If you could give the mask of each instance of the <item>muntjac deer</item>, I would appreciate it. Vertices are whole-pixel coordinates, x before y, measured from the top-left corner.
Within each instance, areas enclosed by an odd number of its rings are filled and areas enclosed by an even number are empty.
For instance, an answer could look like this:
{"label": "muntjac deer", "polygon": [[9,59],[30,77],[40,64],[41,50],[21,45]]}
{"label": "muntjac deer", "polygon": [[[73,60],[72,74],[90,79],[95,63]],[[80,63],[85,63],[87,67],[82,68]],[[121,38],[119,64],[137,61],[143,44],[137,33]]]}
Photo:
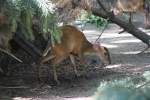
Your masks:
{"label": "muntjac deer", "polygon": [[[59,44],[55,44],[55,46],[54,47],[48,46],[47,47],[44,52],[43,54],[44,56],[40,58],[40,64],[42,64],[50,60],[52,60],[51,61],[53,65],[54,76],[54,80],[59,83],[56,70],[56,65],[57,65],[67,58],[70,57],[70,59],[74,66],[74,71],[77,76],[78,74],[74,58],[73,54],[74,55],[78,55],[80,59],[81,62],[85,61],[84,60],[84,56],[87,55],[97,55],[101,60],[104,65],[106,65],[110,64],[110,58],[109,53],[107,48],[103,46],[91,44],[86,38],[83,33],[73,26],[68,25],[60,27],[60,28],[62,32],[61,43]],[[50,49],[51,47],[51,51]]]}
{"label": "muntjac deer", "polygon": [[124,12],[129,13],[130,17],[129,18],[129,22],[132,23],[131,20],[132,22],[132,16],[133,18],[132,13],[139,11],[143,12],[145,15],[144,14],[145,18],[145,27],[148,28],[150,27],[149,8],[150,5],[147,5],[146,0],[116,0],[114,6],[115,4],[114,10],[113,10],[115,15],[116,15],[120,14]]}

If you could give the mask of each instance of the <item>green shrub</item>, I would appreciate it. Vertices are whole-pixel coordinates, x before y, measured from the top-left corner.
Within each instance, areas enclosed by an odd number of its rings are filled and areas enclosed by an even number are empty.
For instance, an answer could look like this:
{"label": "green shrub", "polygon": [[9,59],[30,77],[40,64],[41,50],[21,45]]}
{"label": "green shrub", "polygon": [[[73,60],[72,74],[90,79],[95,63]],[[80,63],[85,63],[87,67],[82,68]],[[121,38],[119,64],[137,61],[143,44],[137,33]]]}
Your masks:
{"label": "green shrub", "polygon": [[0,0],[0,13],[2,13],[7,16],[10,23],[10,31],[12,32],[16,32],[18,27],[19,27],[20,31],[20,33],[23,33],[24,37],[29,40],[34,40],[34,35],[32,31],[32,21],[33,17],[36,17],[39,22],[40,33],[43,33],[43,37],[47,38],[48,37],[52,34],[53,42],[60,42],[60,38],[59,29],[57,27],[57,22],[55,14],[52,3],[51,4],[49,0]]}
{"label": "green shrub", "polygon": [[[102,82],[98,88],[97,92],[95,94],[95,100],[150,100],[150,85],[149,87],[150,72],[145,72],[141,77],[139,76],[135,78],[132,78],[132,77],[120,80],[116,80],[107,82]],[[145,83],[145,82],[149,82],[146,84]],[[144,83],[145,85],[143,85]]]}
{"label": "green shrub", "polygon": [[88,17],[87,17],[86,21],[87,19],[87,23],[95,24],[97,27],[101,27],[106,25],[108,22],[107,20],[97,16],[92,15]]}

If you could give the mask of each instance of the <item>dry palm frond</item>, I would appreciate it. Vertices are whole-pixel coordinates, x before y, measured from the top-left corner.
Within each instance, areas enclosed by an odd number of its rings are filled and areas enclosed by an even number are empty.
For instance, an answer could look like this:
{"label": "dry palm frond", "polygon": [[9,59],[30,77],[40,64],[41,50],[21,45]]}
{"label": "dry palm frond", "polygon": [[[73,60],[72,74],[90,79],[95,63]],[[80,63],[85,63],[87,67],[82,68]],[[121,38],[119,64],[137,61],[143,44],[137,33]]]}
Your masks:
{"label": "dry palm frond", "polygon": [[79,7],[88,11],[92,9],[91,8],[93,5],[94,0],[80,0],[80,3],[79,0],[73,0],[74,4],[75,4],[79,3],[78,7],[79,5]]}
{"label": "dry palm frond", "polygon": [[57,0],[56,6],[59,18],[59,21],[62,22],[66,23],[76,19],[80,14],[81,9],[87,9],[85,10],[90,11],[91,7],[91,3],[92,4],[90,0],[79,0],[81,1],[75,0]]}
{"label": "dry palm frond", "polygon": [[19,62],[23,63],[21,62],[24,62],[11,53],[7,51],[0,48],[0,51],[8,55],[13,58]]}

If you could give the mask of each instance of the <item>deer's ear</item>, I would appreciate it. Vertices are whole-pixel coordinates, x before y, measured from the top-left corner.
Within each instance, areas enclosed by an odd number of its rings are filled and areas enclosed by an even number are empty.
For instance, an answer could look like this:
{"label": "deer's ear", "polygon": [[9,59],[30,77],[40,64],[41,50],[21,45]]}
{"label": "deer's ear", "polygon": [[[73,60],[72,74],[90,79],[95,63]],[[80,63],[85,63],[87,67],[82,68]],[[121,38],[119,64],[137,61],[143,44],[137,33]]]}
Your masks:
{"label": "deer's ear", "polygon": [[100,49],[99,48],[99,45],[95,44],[93,44],[93,48],[96,50]]}

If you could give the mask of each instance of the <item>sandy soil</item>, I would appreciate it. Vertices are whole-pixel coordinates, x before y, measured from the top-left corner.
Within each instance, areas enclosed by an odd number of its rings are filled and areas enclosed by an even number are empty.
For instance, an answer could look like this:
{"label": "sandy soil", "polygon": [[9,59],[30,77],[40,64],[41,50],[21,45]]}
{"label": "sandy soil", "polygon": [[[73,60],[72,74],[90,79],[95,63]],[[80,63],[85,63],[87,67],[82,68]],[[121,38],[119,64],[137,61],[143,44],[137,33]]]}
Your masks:
{"label": "sandy soil", "polygon": [[[56,86],[53,81],[52,75],[52,71],[47,66],[43,66],[43,83],[45,84],[39,85],[38,85],[35,77],[36,67],[37,66],[33,66],[26,64],[22,65],[21,69],[19,65],[15,67],[19,70],[13,70],[15,71],[11,73],[19,73],[14,75],[10,73],[13,76],[5,77],[1,78],[0,85],[0,100],[91,100],[93,95],[100,83],[104,80],[108,81],[113,79],[122,78],[131,75],[139,75],[144,72],[142,71],[149,70],[150,68],[150,53],[148,52],[140,54],[137,54],[147,46],[139,40],[135,38],[131,35],[127,33],[118,34],[118,33],[121,29],[117,26],[113,24],[110,24],[103,34],[100,40],[102,45],[108,47],[111,55],[112,63],[111,65],[107,66],[104,68],[100,66],[96,65],[82,66],[78,66],[79,74],[80,72],[81,76],[77,78],[75,76],[71,65],[69,65],[70,63],[66,61],[66,63],[61,65],[62,66],[58,68],[59,78],[59,79],[61,83],[59,86]],[[99,35],[101,33],[101,29],[97,29],[95,26],[91,25],[87,25],[84,31],[83,31],[89,40],[94,43],[96,39]],[[146,32],[150,34],[150,30],[146,30]],[[20,86],[24,86],[25,87],[20,87]],[[46,79],[49,78],[49,80]]]}

